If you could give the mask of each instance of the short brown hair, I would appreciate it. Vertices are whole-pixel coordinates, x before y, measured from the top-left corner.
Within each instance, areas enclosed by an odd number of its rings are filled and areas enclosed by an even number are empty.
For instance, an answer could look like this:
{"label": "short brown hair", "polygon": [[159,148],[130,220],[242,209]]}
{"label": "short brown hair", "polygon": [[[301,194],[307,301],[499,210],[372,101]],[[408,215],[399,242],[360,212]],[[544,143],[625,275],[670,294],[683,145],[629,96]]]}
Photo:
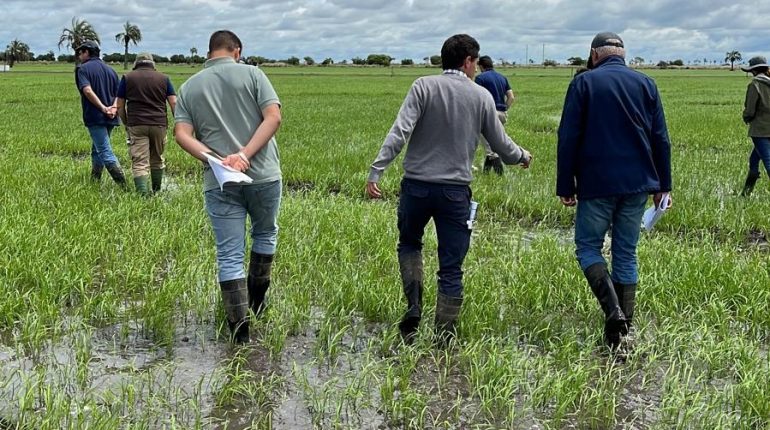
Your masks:
{"label": "short brown hair", "polygon": [[219,30],[212,34],[209,41],[209,52],[225,49],[228,51],[232,52],[243,47],[241,40],[232,31],[226,30]]}

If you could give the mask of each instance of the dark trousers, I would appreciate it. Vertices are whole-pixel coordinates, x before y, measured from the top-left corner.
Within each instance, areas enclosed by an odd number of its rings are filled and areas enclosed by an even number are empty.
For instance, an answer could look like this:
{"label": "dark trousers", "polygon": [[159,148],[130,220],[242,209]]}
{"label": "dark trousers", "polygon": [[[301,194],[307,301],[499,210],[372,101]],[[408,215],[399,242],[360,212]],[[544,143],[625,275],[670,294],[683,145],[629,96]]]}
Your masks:
{"label": "dark trousers", "polygon": [[452,185],[432,183],[403,178],[401,185],[401,191],[398,212],[398,225],[399,233],[398,254],[404,255],[422,251],[424,228],[432,217],[437,231],[439,268],[438,274],[438,292],[450,297],[462,297],[463,293],[462,274],[462,265],[469,248],[471,232],[466,223],[469,217],[471,196],[471,188],[466,185]]}

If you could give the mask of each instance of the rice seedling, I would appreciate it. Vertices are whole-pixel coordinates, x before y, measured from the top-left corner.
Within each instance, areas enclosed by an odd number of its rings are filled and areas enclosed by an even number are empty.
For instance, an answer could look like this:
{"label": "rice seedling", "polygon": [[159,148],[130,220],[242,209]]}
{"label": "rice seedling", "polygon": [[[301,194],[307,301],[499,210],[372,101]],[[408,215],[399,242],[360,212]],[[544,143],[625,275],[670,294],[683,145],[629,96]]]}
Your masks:
{"label": "rice seedling", "polygon": [[[536,156],[531,170],[508,168],[503,177],[479,174],[472,187],[480,208],[465,269],[465,298],[458,341],[452,348],[437,351],[432,342],[437,262],[434,227],[426,229],[424,317],[414,346],[402,346],[395,325],[404,309],[396,256],[396,208],[401,167],[394,163],[380,183],[386,198],[373,203],[362,196],[368,169],[410,85],[417,76],[439,72],[430,68],[265,68],[283,103],[284,122],[278,136],[285,184],[278,251],[267,312],[252,324],[255,341],[244,349],[233,349],[220,333],[223,317],[217,284],[213,240],[202,204],[200,165],[170,142],[167,149],[168,182],[160,194],[148,200],[119,190],[111,182],[91,183],[88,178],[89,144],[69,66],[20,66],[0,80],[0,318],[0,428],[654,428],[766,428],[770,423],[768,342],[770,338],[769,187],[764,177],[750,199],[738,197],[751,145],[739,118],[747,77],[726,71],[648,70],[661,89],[672,140],[675,208],[639,243],[640,285],[636,325],[638,344],[627,363],[616,363],[601,350],[601,314],[575,262],[571,231],[574,212],[561,207],[554,195],[555,136],[570,69],[501,68],[518,94],[506,130]],[[124,129],[113,131],[113,148],[128,169]],[[166,69],[177,87],[196,69],[171,66]]]}

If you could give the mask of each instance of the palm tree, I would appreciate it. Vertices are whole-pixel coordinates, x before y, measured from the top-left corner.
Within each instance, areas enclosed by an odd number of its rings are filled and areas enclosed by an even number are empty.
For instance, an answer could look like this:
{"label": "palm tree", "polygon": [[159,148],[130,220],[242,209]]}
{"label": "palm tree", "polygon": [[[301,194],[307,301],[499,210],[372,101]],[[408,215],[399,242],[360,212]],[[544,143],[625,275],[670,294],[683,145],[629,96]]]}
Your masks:
{"label": "palm tree", "polygon": [[142,37],[140,29],[136,25],[132,24],[127,20],[124,26],[123,31],[115,36],[116,41],[124,43],[124,69],[127,69],[128,46],[131,41],[135,45],[141,41]]}
{"label": "palm tree", "polygon": [[90,40],[101,44],[99,37],[91,24],[85,20],[81,20],[73,16],[71,28],[63,28],[58,45],[60,50],[63,44],[66,48],[70,48],[74,50],[85,41]]}
{"label": "palm tree", "polygon": [[196,47],[191,47],[190,50],[191,55],[190,60],[191,63],[195,63],[195,58],[197,55],[198,51]]}
{"label": "palm tree", "polygon": [[741,53],[739,51],[735,50],[736,51],[730,51],[726,53],[726,56],[724,60],[726,62],[730,62],[731,66],[731,71],[735,70],[734,69],[734,62],[737,61],[741,61],[742,59]]}
{"label": "palm tree", "polygon": [[22,42],[15,38],[6,48],[6,56],[9,62],[9,66],[12,67],[16,61],[21,61],[28,60],[30,55],[29,47],[26,43]]}

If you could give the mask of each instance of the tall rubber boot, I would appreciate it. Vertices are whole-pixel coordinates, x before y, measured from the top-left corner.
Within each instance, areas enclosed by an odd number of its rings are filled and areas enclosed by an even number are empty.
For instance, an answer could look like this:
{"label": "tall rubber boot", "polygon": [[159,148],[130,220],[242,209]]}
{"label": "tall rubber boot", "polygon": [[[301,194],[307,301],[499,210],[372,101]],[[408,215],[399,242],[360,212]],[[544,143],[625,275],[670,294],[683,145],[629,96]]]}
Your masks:
{"label": "tall rubber boot", "polygon": [[399,324],[399,328],[403,341],[407,344],[412,344],[421,320],[423,287],[423,263],[421,251],[404,254],[399,254],[399,267],[403,286],[403,290],[407,304],[407,310]]}
{"label": "tall rubber boot", "polygon": [[119,164],[110,164],[105,166],[108,172],[116,184],[118,184],[122,189],[127,189],[127,185],[125,177],[123,172]]}
{"label": "tall rubber boot", "polygon": [[248,292],[246,283],[246,279],[238,279],[220,282],[220,286],[222,293],[223,302],[229,327],[233,342],[237,344],[249,343],[248,297]]}
{"label": "tall rubber boot", "polygon": [[249,307],[255,316],[260,316],[263,312],[266,306],[265,297],[271,282],[271,269],[274,258],[273,255],[260,254],[252,251],[250,255],[248,282]]}
{"label": "tall rubber boot", "polygon": [[621,340],[621,331],[625,329],[626,319],[617,297],[614,286],[609,274],[605,263],[597,263],[587,268],[584,273],[593,293],[599,302],[605,315],[604,341],[609,346],[612,351],[616,352]]}
{"label": "tall rubber boot", "polygon": [[491,168],[498,175],[503,175],[504,170],[502,160],[496,155],[487,155],[484,162],[483,171],[484,173],[488,173]]}
{"label": "tall rubber boot", "polygon": [[758,179],[759,179],[760,175],[758,172],[756,173],[749,172],[746,178],[744,186],[742,191],[740,195],[744,197],[748,197],[752,192]]}
{"label": "tall rubber boot", "polygon": [[635,299],[637,287],[638,284],[625,284],[614,282],[614,287],[619,304],[626,320],[624,328],[621,332],[622,336],[628,335],[632,328],[635,305]]}
{"label": "tall rubber boot", "polygon": [[135,187],[137,193],[144,197],[150,197],[149,183],[149,179],[150,179],[149,175],[144,175],[142,176],[134,177],[133,179]]}
{"label": "tall rubber boot", "polygon": [[153,193],[158,193],[161,189],[162,183],[165,169],[151,169],[151,187]]}
{"label": "tall rubber boot", "polygon": [[93,182],[99,183],[101,180],[104,167],[102,166],[97,167],[92,165],[91,174],[90,172],[90,177]]}
{"label": "tall rubber boot", "polygon": [[437,299],[435,322],[436,343],[440,347],[445,347],[457,336],[456,327],[457,321],[462,307],[463,297],[450,297],[438,292]]}

